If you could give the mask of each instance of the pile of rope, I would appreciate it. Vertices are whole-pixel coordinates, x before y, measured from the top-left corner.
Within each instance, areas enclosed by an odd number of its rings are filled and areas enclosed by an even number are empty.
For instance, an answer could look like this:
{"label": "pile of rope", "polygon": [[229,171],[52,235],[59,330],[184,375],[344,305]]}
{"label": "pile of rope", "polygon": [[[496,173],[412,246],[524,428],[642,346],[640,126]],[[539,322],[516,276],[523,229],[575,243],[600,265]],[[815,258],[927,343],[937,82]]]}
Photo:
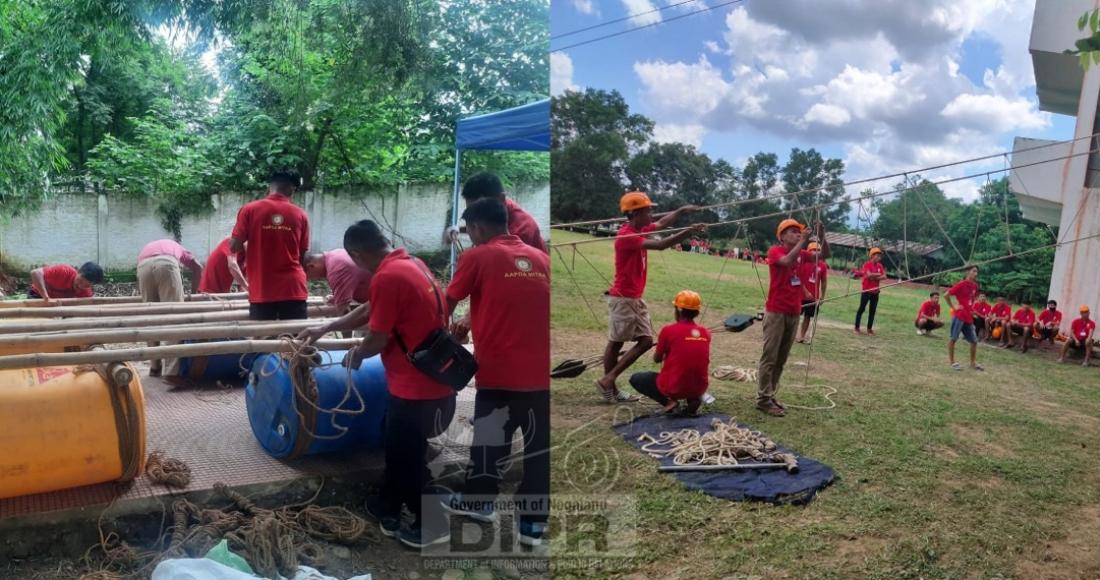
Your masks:
{"label": "pile of rope", "polygon": [[648,441],[640,449],[656,458],[672,457],[674,465],[739,465],[741,461],[750,459],[756,462],[784,463],[788,471],[796,471],[798,467],[796,457],[792,454],[779,451],[775,443],[759,432],[739,427],[732,418],[727,424],[716,418],[711,423],[712,431],[702,433],[694,429],[682,429],[678,431],[662,432],[656,438],[646,432],[639,436],[638,441]]}
{"label": "pile of rope", "polygon": [[244,558],[258,575],[268,578],[293,577],[300,563],[315,567],[323,566],[322,550],[316,540],[348,545],[379,541],[376,534],[363,518],[340,506],[321,507],[313,504],[313,498],[306,502],[274,509],[261,508],[249,499],[219,482],[213,487],[216,495],[231,502],[229,506],[216,509],[202,508],[185,499],[177,500],[172,507],[173,524],[169,534],[161,538],[159,545],[168,544],[164,550],[139,550],[122,541],[113,533],[106,535],[84,558],[90,563],[90,553],[97,548],[103,552],[99,570],[81,577],[81,580],[111,580],[147,576],[151,568],[165,558],[202,557],[225,538],[231,550]]}
{"label": "pile of rope", "polygon": [[712,371],[712,376],[717,379],[722,380],[728,380],[740,382],[756,382],[758,377],[757,370],[729,365],[722,365]]}
{"label": "pile of rope", "polygon": [[146,474],[153,483],[164,485],[170,487],[187,488],[191,481],[191,469],[187,464],[180,460],[166,456],[162,450],[156,450],[151,453],[146,462]]}

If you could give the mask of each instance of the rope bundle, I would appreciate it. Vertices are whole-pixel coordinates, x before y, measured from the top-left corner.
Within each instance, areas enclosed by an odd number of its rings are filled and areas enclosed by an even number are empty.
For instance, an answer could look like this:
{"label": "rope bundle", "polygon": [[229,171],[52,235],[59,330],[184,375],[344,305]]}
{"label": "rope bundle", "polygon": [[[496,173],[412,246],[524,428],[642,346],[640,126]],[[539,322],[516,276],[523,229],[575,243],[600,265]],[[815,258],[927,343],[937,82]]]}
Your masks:
{"label": "rope bundle", "polygon": [[185,488],[191,483],[191,469],[187,464],[180,460],[168,457],[160,450],[156,450],[149,455],[146,464],[146,473],[154,483],[177,488]]}
{"label": "rope bundle", "polygon": [[[788,471],[797,470],[798,464],[795,455],[778,451],[776,444],[761,433],[737,426],[732,418],[727,424],[715,418],[711,423],[712,431],[701,433],[694,429],[682,429],[678,431],[662,432],[656,438],[646,432],[639,436],[638,441],[649,441],[640,448],[655,458],[672,457],[674,465],[737,465],[743,460],[751,459],[757,462],[785,463]],[[660,450],[653,447],[665,447]]]}
{"label": "rope bundle", "polygon": [[363,518],[340,506],[321,507],[312,503],[314,498],[304,503],[272,509],[258,507],[253,501],[219,482],[213,488],[217,495],[232,502],[228,507],[217,509],[204,509],[185,499],[177,500],[172,507],[172,528],[160,544],[167,540],[167,548],[162,551],[134,549],[113,533],[103,536],[98,547],[103,555],[100,569],[83,576],[80,580],[114,580],[141,576],[164,558],[201,557],[223,539],[227,540],[230,548],[245,559],[258,575],[270,578],[278,576],[293,577],[300,563],[317,566],[324,556],[315,540],[325,541],[348,545],[379,541]]}
{"label": "rope bundle", "polygon": [[717,379],[722,380],[730,380],[740,382],[756,382],[758,377],[757,370],[729,365],[723,365],[712,371],[712,376]]}

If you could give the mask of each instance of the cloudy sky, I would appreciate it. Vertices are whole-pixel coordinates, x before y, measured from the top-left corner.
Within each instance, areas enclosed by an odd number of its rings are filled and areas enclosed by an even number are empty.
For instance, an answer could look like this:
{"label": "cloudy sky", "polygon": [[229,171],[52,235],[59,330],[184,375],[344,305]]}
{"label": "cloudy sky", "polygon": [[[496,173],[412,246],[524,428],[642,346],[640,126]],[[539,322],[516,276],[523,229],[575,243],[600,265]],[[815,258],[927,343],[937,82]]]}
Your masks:
{"label": "cloudy sky", "polygon": [[[739,166],[758,150],[778,153],[782,163],[792,147],[812,148],[845,161],[849,180],[906,170],[1010,150],[1014,135],[1064,140],[1073,137],[1074,118],[1038,111],[1028,42],[1035,0],[749,0],[681,19],[676,17],[724,0],[552,0],[552,49],[639,25],[660,22],[656,26],[552,54],[552,90],[556,94],[569,88],[618,89],[633,109],[656,121],[656,139],[694,144],[710,156],[724,158]],[[1005,161],[998,160],[923,174],[932,180],[996,169]],[[982,180],[945,185],[948,195],[972,199]],[[634,14],[629,20],[576,35],[558,35]]]}

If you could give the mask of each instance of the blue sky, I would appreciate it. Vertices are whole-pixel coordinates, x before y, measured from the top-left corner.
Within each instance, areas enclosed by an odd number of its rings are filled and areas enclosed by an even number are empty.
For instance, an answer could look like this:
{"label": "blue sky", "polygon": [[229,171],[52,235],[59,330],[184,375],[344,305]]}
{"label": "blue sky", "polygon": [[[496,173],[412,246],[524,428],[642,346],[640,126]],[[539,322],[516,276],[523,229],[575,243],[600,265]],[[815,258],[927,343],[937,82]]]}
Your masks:
{"label": "blue sky", "polygon": [[[661,7],[667,9],[577,35],[552,40],[552,49],[661,19],[657,26],[552,54],[552,90],[587,87],[619,90],[632,108],[657,122],[656,139],[692,143],[710,156],[724,158],[737,165],[758,151],[776,152],[783,161],[792,147],[811,148],[846,161],[850,180],[1010,150],[1014,135],[1065,140],[1073,136],[1075,119],[1038,111],[1028,46],[1034,0],[929,0],[921,3],[904,0],[750,0],[677,20],[665,20],[725,0],[701,0],[668,8],[682,0],[552,0],[551,36]],[[1003,160],[926,173],[932,180],[1001,168]],[[949,196],[972,198],[983,179],[944,186]]]}

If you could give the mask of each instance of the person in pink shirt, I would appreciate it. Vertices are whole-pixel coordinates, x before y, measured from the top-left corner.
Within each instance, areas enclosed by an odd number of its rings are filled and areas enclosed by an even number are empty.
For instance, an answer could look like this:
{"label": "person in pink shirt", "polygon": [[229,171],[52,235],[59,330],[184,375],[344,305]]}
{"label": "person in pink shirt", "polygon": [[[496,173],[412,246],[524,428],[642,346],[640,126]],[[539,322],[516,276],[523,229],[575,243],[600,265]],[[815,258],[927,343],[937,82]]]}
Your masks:
{"label": "person in pink shirt", "polygon": [[369,288],[372,275],[369,271],[359,268],[344,249],[336,249],[321,253],[314,253],[307,255],[303,263],[307,276],[311,280],[325,279],[332,293],[326,301],[340,308],[342,314],[348,312],[357,305],[366,304],[369,299]]}
{"label": "person in pink shirt", "polygon": [[[138,254],[137,271],[137,280],[140,293],[144,302],[181,302],[185,298],[181,270],[181,265],[187,267],[191,272],[191,284],[193,292],[197,292],[202,278],[203,264],[196,259],[192,253],[176,241],[169,239],[161,239],[146,244]],[[178,359],[151,360],[150,369],[150,376],[159,376],[163,373],[167,376],[174,376],[178,374]],[[147,344],[153,348],[158,345],[158,341],[152,341]]]}

